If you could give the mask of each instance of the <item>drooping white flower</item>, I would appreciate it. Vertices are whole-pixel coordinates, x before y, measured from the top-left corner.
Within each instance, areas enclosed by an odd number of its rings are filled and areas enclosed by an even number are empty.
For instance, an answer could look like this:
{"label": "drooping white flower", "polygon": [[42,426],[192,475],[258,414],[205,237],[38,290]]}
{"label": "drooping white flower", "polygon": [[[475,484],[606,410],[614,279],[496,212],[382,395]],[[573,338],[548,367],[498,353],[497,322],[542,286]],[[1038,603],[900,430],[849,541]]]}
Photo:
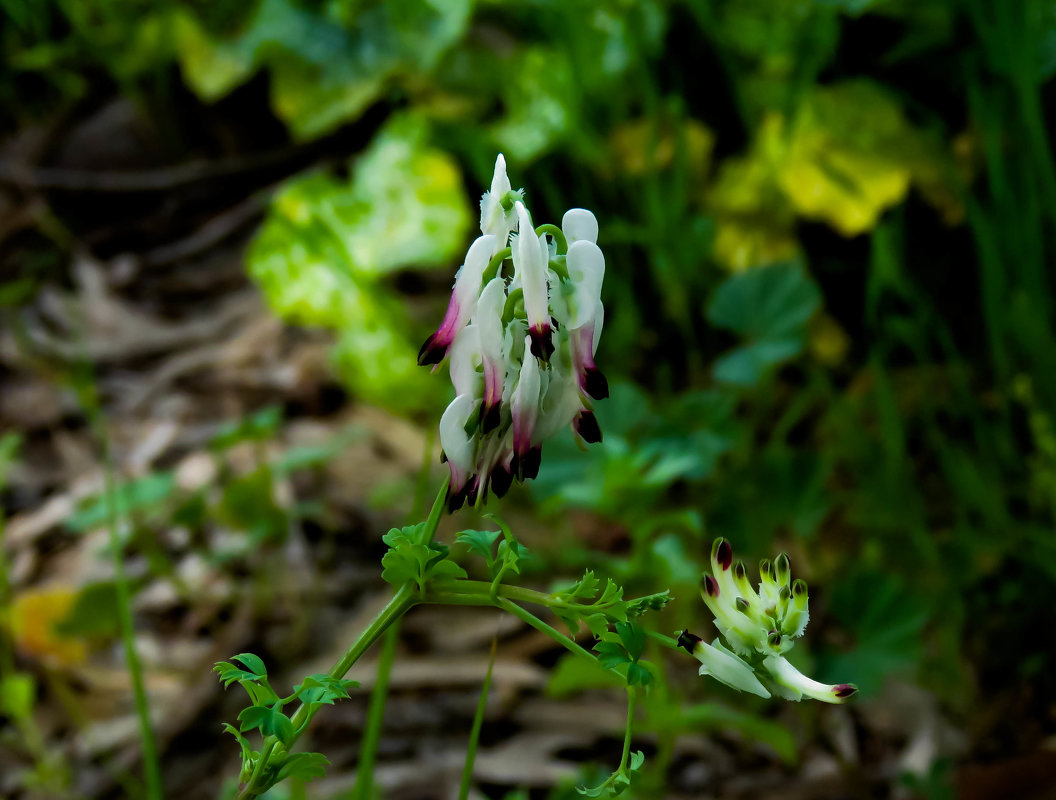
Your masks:
{"label": "drooping white flower", "polygon": [[[593,412],[593,402],[608,397],[608,385],[594,361],[604,317],[601,295],[605,265],[597,240],[598,222],[590,210],[572,209],[564,215],[560,232],[549,224],[536,229],[521,192],[513,191],[500,153],[489,192],[481,200],[481,235],[472,246],[458,275],[443,323],[421,348],[419,364],[438,364],[448,357],[456,397],[441,419],[441,443],[451,470],[448,510],[486,500],[489,491],[502,497],[515,479],[524,480],[537,476],[544,440],[568,425],[586,442],[601,441],[601,432]],[[512,275],[503,266],[508,257],[512,262]]]}
{"label": "drooping white flower", "polygon": [[[795,639],[803,635],[809,618],[807,584],[801,580],[791,581],[789,558],[784,553],[772,562],[765,560],[760,564],[760,581],[757,590],[749,583],[744,563],[733,561],[732,548],[727,540],[720,538],[714,542],[711,557],[712,572],[703,576],[701,594],[725,643],[732,649],[725,653],[735,659],[736,663],[721,658],[701,647],[700,638],[684,631],[678,643],[705,664],[700,674],[709,674],[735,688],[760,694],[755,684],[789,699],[798,701],[804,696],[830,703],[846,702],[858,692],[853,684],[823,684],[800,673],[783,655],[792,648]],[[747,679],[743,669],[751,670],[755,683]]]}
{"label": "drooping white flower", "polygon": [[522,202],[517,202],[515,208],[519,224],[519,232],[512,245],[512,255],[516,277],[523,292],[524,304],[533,355],[547,361],[553,351],[550,318],[547,274],[549,259],[549,250],[544,236],[536,236],[528,210]]}
{"label": "drooping white flower", "polygon": [[438,330],[426,340],[419,351],[418,362],[421,366],[440,363],[459,332],[473,317],[481,290],[482,276],[492,257],[506,244],[493,235],[485,234],[475,240],[467,253],[465,262],[456,275],[454,287],[445,316]]}
{"label": "drooping white flower", "polygon": [[701,662],[699,675],[709,675],[729,687],[768,699],[771,695],[758,679],[751,665],[722,645],[718,638],[711,645],[686,631],[679,636],[678,644]]}

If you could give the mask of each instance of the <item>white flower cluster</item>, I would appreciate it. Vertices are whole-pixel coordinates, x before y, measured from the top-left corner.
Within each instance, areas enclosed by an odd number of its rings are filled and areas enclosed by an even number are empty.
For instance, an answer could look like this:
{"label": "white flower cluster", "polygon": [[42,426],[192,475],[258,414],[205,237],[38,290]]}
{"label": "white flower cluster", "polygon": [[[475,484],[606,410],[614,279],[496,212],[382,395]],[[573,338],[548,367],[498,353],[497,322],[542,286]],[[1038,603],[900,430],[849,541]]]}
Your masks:
{"label": "white flower cluster", "polygon": [[809,618],[807,584],[800,579],[791,582],[788,555],[782,554],[773,563],[766,559],[760,563],[760,582],[757,590],[750,585],[743,562],[733,563],[732,547],[726,539],[715,540],[711,555],[712,573],[703,575],[701,594],[712,613],[722,638],[708,644],[684,630],[677,643],[701,662],[700,675],[710,675],[730,687],[768,698],[773,692],[787,699],[798,701],[804,696],[830,703],[844,703],[858,692],[853,684],[825,685],[800,673],[783,655],[793,646],[793,640],[803,635]]}
{"label": "white flower cluster", "polygon": [[[456,397],[443,414],[439,428],[441,443],[451,474],[448,496],[448,511],[486,499],[489,490],[501,497],[516,480],[534,479],[538,472],[543,441],[568,424],[587,442],[599,442],[602,436],[592,409],[592,401],[608,397],[608,383],[593,361],[603,324],[601,290],[604,277],[604,257],[597,244],[598,222],[587,209],[571,209],[564,214],[560,228],[549,224],[535,227],[520,191],[512,191],[502,154],[497,158],[490,190],[481,198],[481,236],[473,242],[456,277],[448,309],[438,330],[423,344],[418,359],[419,365],[438,364],[448,357]],[[506,259],[512,260],[512,276],[504,273]]]}

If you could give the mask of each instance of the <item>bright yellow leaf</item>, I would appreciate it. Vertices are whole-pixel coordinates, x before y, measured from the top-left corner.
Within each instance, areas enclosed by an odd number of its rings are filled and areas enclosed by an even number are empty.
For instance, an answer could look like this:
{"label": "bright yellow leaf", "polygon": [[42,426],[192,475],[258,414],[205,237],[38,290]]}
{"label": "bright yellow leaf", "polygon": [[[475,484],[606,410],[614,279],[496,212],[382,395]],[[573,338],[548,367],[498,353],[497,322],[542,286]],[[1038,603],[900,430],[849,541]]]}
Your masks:
{"label": "bright yellow leaf", "polygon": [[15,596],[10,609],[10,620],[11,634],[16,648],[27,657],[56,666],[70,666],[83,662],[87,654],[87,645],[83,639],[60,635],[55,627],[68,616],[77,598],[77,591],[68,587],[55,586],[27,590]]}

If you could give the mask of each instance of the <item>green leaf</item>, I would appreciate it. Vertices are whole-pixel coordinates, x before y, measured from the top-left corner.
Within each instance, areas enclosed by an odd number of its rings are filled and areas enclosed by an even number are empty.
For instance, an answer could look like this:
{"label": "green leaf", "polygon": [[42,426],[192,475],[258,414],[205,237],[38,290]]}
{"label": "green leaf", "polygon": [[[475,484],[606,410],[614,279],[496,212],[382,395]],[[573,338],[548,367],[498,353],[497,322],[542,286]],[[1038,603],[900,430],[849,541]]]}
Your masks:
{"label": "green leaf", "polygon": [[257,753],[252,749],[247,739],[233,726],[227,723],[223,723],[223,729],[234,736],[239,743],[241,751],[243,769],[251,760],[253,755]]}
{"label": "green leaf", "polygon": [[596,644],[594,648],[598,655],[597,657],[599,665],[606,669],[611,669],[622,664],[630,662],[631,660],[624,648],[620,645],[616,643],[603,641]]}
{"label": "green leaf", "polygon": [[496,559],[495,552],[495,543],[501,535],[501,531],[465,530],[456,534],[456,541],[467,545],[469,552],[479,555],[486,559],[489,569],[493,567]]}
{"label": "green leaf", "polygon": [[0,714],[15,720],[23,721],[31,719],[36,700],[36,683],[30,674],[22,672],[14,672],[0,677]]}
{"label": "green leaf", "polygon": [[6,485],[8,472],[15,460],[22,441],[22,436],[9,432],[0,436],[0,490]]}
{"label": "green leaf", "polygon": [[626,609],[628,617],[636,617],[640,616],[648,611],[659,611],[666,607],[671,600],[670,590],[664,590],[664,591],[641,597],[627,602]]}
{"label": "green leaf", "polygon": [[311,752],[307,753],[296,753],[288,755],[282,765],[277,775],[276,782],[291,778],[306,781],[310,781],[325,775],[325,767],[330,764],[329,760],[320,753]]}
{"label": "green leaf", "polygon": [[354,165],[351,182],[316,173],[290,182],[274,199],[268,217],[247,254],[247,268],[261,288],[272,310],[288,321],[330,329],[337,333],[335,356],[338,372],[361,398],[397,411],[426,410],[438,402],[433,379],[416,365],[416,354],[424,332],[413,327],[404,300],[382,280],[392,272],[410,267],[442,267],[446,270],[463,251],[471,217],[458,166],[450,156],[427,145],[427,131],[421,120],[405,117],[392,120]]}
{"label": "green leaf", "polygon": [[653,681],[652,673],[641,663],[635,662],[628,665],[627,676],[627,683],[631,686],[640,686],[647,687],[651,685]]}
{"label": "green leaf", "polygon": [[[155,508],[166,501],[176,490],[175,478],[170,471],[151,474],[139,479],[119,485],[116,490],[116,514],[118,518],[126,518],[133,513]],[[74,532],[84,532],[105,524],[109,518],[110,510],[106,495],[97,495],[83,502],[81,509],[66,519],[65,524],[68,529]]]}
{"label": "green leaf", "polygon": [[252,681],[258,679],[258,676],[251,672],[243,670],[228,662],[221,661],[216,663],[213,669],[218,673],[219,679],[223,684],[225,689],[235,682]]}
{"label": "green leaf", "polygon": [[294,730],[291,720],[279,710],[266,706],[254,705],[242,710],[238,717],[241,724],[240,729],[243,732],[259,728],[262,734],[267,736],[274,735],[286,745],[293,738]]}
{"label": "green leaf", "polygon": [[390,548],[382,558],[383,571],[382,578],[393,585],[399,586],[411,581],[416,582],[421,588],[427,578],[456,579],[467,577],[464,569],[447,559],[449,548],[445,545],[438,543],[420,544],[417,540],[424,524],[420,524],[399,529],[392,529],[381,538]]}
{"label": "green leaf", "polygon": [[645,762],[645,755],[643,751],[640,750],[630,755],[630,771],[639,771]]}
{"label": "green leaf", "polygon": [[510,572],[520,574],[520,560],[528,553],[527,548],[514,540],[505,539],[499,543],[497,556],[502,562],[504,567]]}
{"label": "green leaf", "polygon": [[734,275],[719,286],[708,308],[708,319],[716,326],[730,330],[746,340],[744,344],[719,359],[714,366],[715,377],[722,382],[746,387],[755,385],[772,368],[798,355],[803,350],[808,322],[821,303],[820,293],[801,265],[792,262],[751,269]]}
{"label": "green leaf", "polygon": [[467,573],[462,567],[446,558],[435,563],[429,568],[428,577],[432,579],[445,579],[450,580],[459,579],[463,579],[467,577]]}
{"label": "green leaf", "polygon": [[287,514],[279,505],[275,497],[275,478],[269,467],[264,465],[230,482],[224,487],[220,503],[214,511],[218,519],[232,528],[245,531],[250,534],[252,544],[270,540],[282,540],[287,534],[289,522]]}
{"label": "green leaf", "polygon": [[119,603],[116,586],[112,581],[87,585],[79,591],[72,607],[66,616],[53,627],[56,633],[63,636],[84,637],[108,637],[116,635],[119,631]]}
{"label": "green leaf", "polygon": [[616,622],[615,629],[623,645],[633,660],[637,661],[643,653],[646,641],[646,635],[644,630],[641,626],[631,622]]}
{"label": "green leaf", "polygon": [[597,595],[599,582],[592,570],[587,569],[580,580],[570,588],[560,591],[558,594],[565,598],[574,599],[592,599]]}
{"label": "green leaf", "polygon": [[320,703],[332,705],[336,700],[349,698],[348,690],[359,685],[358,681],[334,678],[326,674],[315,674],[306,677],[301,683],[294,687],[294,694],[304,704]]}
{"label": "green leaf", "polygon": [[251,653],[242,653],[232,657],[232,660],[240,663],[254,674],[256,678],[267,678],[267,673],[266,668],[262,659]]}

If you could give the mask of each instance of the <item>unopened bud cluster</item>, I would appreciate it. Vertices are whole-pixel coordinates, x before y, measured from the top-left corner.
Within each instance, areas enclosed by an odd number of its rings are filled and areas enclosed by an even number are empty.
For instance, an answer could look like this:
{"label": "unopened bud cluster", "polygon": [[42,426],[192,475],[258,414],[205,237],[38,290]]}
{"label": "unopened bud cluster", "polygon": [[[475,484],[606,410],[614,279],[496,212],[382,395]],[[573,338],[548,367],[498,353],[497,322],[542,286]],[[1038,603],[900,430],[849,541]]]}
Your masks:
{"label": "unopened bud cluster", "polygon": [[809,619],[807,583],[799,579],[791,581],[789,557],[783,554],[772,562],[768,559],[761,562],[758,588],[751,586],[743,562],[733,562],[732,547],[726,539],[715,540],[711,556],[712,573],[703,575],[701,595],[711,612],[721,637],[708,644],[689,632],[681,633],[678,643],[701,662],[700,674],[709,675],[733,688],[765,697],[775,694],[797,702],[804,696],[830,703],[844,703],[858,692],[853,684],[824,685],[801,674],[783,655],[792,648],[795,639],[803,635]]}
{"label": "unopened bud cluster", "polygon": [[[605,267],[603,254],[597,244],[598,222],[587,209],[571,209],[564,214],[560,228],[551,224],[535,227],[521,191],[512,191],[502,154],[497,157],[491,188],[481,199],[481,236],[474,241],[456,278],[448,309],[438,330],[423,344],[418,359],[420,365],[439,364],[447,357],[456,397],[443,414],[439,428],[441,443],[451,474],[448,496],[448,510],[486,500],[489,489],[501,498],[515,480],[533,479],[538,473],[543,441],[569,424],[585,442],[600,442],[601,436],[591,402],[608,396],[608,383],[593,362],[604,320],[601,293]],[[503,269],[508,258],[513,265],[511,276]]]}

